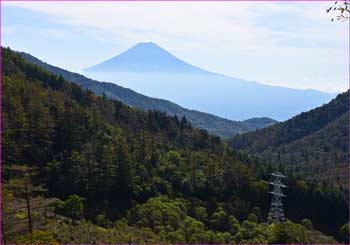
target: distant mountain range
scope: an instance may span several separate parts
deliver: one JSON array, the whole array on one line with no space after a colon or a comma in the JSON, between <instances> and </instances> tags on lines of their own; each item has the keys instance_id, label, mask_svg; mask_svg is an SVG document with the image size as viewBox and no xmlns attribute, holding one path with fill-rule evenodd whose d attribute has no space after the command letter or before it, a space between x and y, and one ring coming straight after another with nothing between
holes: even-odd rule
<instances>
[{"instance_id":1,"label":"distant mountain range","mask_svg":"<svg viewBox=\"0 0 350 245\"><path fill-rule=\"evenodd\" d=\"M119 86L113 83L101 82L93 80L79 74L68 71L48 64L27 53L19 52L20 55L26 60L43 68L48 71L60 76L69 81L79 84L83 87L92 91L98 95L105 95L110 98L117 99L128 105L144 110L156 110L163 111L170 115L175 115L180 118L185 117L189 120L194 127L205 129L209 132L224 138L231 137L236 134L253 130L267 126L276 123L277 121L266 117L249 119L244 121L235 121L229 120L213 115L199 111L186 109L176 104L166 100L148 97L138 93L130 89Z\"/></svg>"},{"instance_id":2,"label":"distant mountain range","mask_svg":"<svg viewBox=\"0 0 350 245\"><path fill-rule=\"evenodd\" d=\"M286 120L300 113L311 109L328 102L337 95L313 90L304 90L265 85L257 82L251 82L207 71L182 61L154 43L139 43L128 50L108 60L83 70L87 76L102 81L113 82L132 89L148 96L163 98L174 102L184 107L209 113L233 120L242 120L254 117L270 117L281 121ZM264 62L262 59L256 62Z\"/></svg>"},{"instance_id":3,"label":"distant mountain range","mask_svg":"<svg viewBox=\"0 0 350 245\"><path fill-rule=\"evenodd\" d=\"M266 128L236 136L229 140L229 144L234 148L263 158L265 161L283 165L295 172L304 173L306 178L317 180L328 180L332 183L342 184L346 189L348 184L348 178L349 158L348 154L349 146L349 91L339 95L329 103L305 113L303 113L287 121L276 124Z\"/></svg>"}]
</instances>

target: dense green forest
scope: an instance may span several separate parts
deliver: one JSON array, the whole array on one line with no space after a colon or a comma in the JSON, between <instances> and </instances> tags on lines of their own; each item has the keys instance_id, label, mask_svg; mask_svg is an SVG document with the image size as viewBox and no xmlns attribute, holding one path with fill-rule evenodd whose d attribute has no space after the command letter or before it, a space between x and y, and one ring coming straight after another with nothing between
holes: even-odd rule
<instances>
[{"instance_id":1,"label":"dense green forest","mask_svg":"<svg viewBox=\"0 0 350 245\"><path fill-rule=\"evenodd\" d=\"M348 142L349 130L349 91L339 95L329 103L308 112L303 113L287 121L262 129L237 136L229 140L229 144L236 149L242 150L247 153L253 154L269 162L286 166L286 171L298 172L311 181L319 182L321 179L337 185L344 189L348 189L349 157L348 152L349 146Z\"/></svg>"},{"instance_id":2,"label":"dense green forest","mask_svg":"<svg viewBox=\"0 0 350 245\"><path fill-rule=\"evenodd\" d=\"M299 174L289 171L287 178L286 223L269 225L265 222L269 204L269 174L275 170L272 164L233 150L217 136L211 135L205 130L193 128L186 118L173 117L158 111L145 112L104 96L99 97L81 87L24 60L17 54L9 49L2 49L2 202L2 238L5 243L219 243L330 243L348 242L348 197L345 191L326 183L312 183L300 178Z\"/></svg>"},{"instance_id":3,"label":"dense green forest","mask_svg":"<svg viewBox=\"0 0 350 245\"><path fill-rule=\"evenodd\" d=\"M140 109L145 111L152 110L163 111L170 115L175 115L180 118L185 117L189 120L194 127L204 129L211 133L219 136L223 138L228 138L238 133L242 133L265 127L278 122L269 118L254 118L242 121L234 121L222 118L211 114L184 108L172 102L162 99L152 98L138 93L130 89L122 87L113 83L95 81L79 74L68 71L48 64L24 52L17 53L26 60L47 70L58 76L62 76L65 80L79 84L84 88L91 90L97 95L101 95L105 94L105 96L112 99L116 99L126 104Z\"/></svg>"}]
</instances>

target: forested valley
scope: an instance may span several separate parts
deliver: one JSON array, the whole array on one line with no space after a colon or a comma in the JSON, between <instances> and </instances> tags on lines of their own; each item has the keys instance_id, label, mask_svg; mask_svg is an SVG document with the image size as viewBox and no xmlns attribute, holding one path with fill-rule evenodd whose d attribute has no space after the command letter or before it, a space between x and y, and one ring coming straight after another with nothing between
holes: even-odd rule
<instances>
[{"instance_id":1,"label":"forested valley","mask_svg":"<svg viewBox=\"0 0 350 245\"><path fill-rule=\"evenodd\" d=\"M22 59L19 55L7 48L2 48L2 236L4 243L38 244L67 243L261 243L348 243L348 195L346 190L324 181L314 182L305 179L299 171L287 171L285 210L287 223L267 224L266 219L271 197L268 193L269 189L270 173L276 170L284 171L284 166L242 153L232 148L218 137L210 134L205 130L193 128L186 118L171 117L160 111L145 112L104 96L99 96Z\"/></svg>"},{"instance_id":2,"label":"forested valley","mask_svg":"<svg viewBox=\"0 0 350 245\"><path fill-rule=\"evenodd\" d=\"M323 181L337 186L341 189L349 189L349 183L349 91L340 94L328 103L309 111L298 115L284 122L278 123L270 127L238 135L228 140L229 145L236 149L256 156L267 162L284 165L285 171L298 173L310 181L315 182Z\"/></svg>"}]
</instances>

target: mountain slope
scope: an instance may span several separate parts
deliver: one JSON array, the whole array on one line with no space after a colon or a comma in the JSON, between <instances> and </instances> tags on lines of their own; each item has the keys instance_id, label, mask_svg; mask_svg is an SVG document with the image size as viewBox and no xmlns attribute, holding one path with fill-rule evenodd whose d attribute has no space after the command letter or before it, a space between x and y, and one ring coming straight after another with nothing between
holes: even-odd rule
<instances>
[{"instance_id":1,"label":"mountain slope","mask_svg":"<svg viewBox=\"0 0 350 245\"><path fill-rule=\"evenodd\" d=\"M169 100L184 107L212 114L232 120L243 120L254 117L267 117L282 121L286 120L302 112L307 111L330 101L336 95L309 89L304 90L268 85L257 82L249 81L202 70L184 62L157 45L148 43L140 43L121 54L84 71L87 76L100 81L112 82L131 89L148 96ZM283 82L283 74L280 78Z\"/></svg>"},{"instance_id":2,"label":"mountain slope","mask_svg":"<svg viewBox=\"0 0 350 245\"><path fill-rule=\"evenodd\" d=\"M45 69L57 75L61 76L65 79L81 85L85 88L90 90L99 95L105 94L109 98L117 99L131 106L133 106L146 111L149 110L156 110L163 111L170 115L175 115L180 118L185 117L189 120L194 127L205 129L209 132L220 136L224 138L230 137L238 133L241 133L253 130L275 123L275 120L268 118L255 118L254 120L240 121L233 121L222 118L206 113L193 110L189 110L169 101L145 96L134 91L117 85L112 83L100 82L88 78L78 74L74 73L49 65L30 55L22 52L23 53L19 53L24 59Z\"/></svg>"},{"instance_id":3,"label":"mountain slope","mask_svg":"<svg viewBox=\"0 0 350 245\"><path fill-rule=\"evenodd\" d=\"M204 130L194 129L189 124L158 111L143 112L117 101L99 97L75 84L67 81L28 62L8 49L2 49L3 80L2 113L2 192L3 196L2 231L6 235L7 243L32 244L73 243L114 243L118 242L133 243L216 243L220 244L251 243L336 243L335 239L316 231L308 220L298 224L290 221L277 225L265 224L268 182L261 179L258 169L262 167L255 159L230 149L217 137L209 134ZM295 189L292 193L293 201L306 194L307 200L299 199L299 205L305 205L306 217L316 215L315 228L324 225L325 231L332 229L338 230L346 221L347 206L344 197L328 189L329 198L312 185L305 192ZM320 209L332 206L335 212L320 215ZM288 218L299 223L298 216L288 214ZM27 207L26 213L22 207Z\"/></svg>"},{"instance_id":4,"label":"mountain slope","mask_svg":"<svg viewBox=\"0 0 350 245\"><path fill-rule=\"evenodd\" d=\"M236 136L229 140L230 145L235 148L260 157L270 162L288 165L296 167L308 174L308 178L318 179L325 179L347 185L348 175L348 138L349 134L348 127L349 103L348 92L339 95L329 103L308 112L299 115L287 121L263 129Z\"/></svg>"}]
</instances>

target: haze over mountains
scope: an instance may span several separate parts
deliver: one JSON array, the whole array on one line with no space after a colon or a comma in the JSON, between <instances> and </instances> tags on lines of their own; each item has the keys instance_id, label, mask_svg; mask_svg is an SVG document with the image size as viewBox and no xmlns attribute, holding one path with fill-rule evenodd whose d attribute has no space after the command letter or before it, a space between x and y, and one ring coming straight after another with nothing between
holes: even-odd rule
<instances>
[{"instance_id":1,"label":"haze over mountains","mask_svg":"<svg viewBox=\"0 0 350 245\"><path fill-rule=\"evenodd\" d=\"M238 133L243 133L267 126L277 122L277 121L266 117L254 118L242 121L235 121L229 120L210 114L194 110L187 109L167 100L149 97L138 93L130 89L122 87L112 83L95 81L79 74L70 72L65 70L48 64L29 54L21 52L19 53L24 59L49 71L56 75L60 76L69 81L79 84L83 87L92 91L98 95L105 95L110 98L119 100L128 105L134 107L147 111L150 110L156 110L164 112L171 116L175 115L180 118L186 117L195 128L205 129L210 133L217 135L223 138L231 137Z\"/></svg>"},{"instance_id":2,"label":"haze over mountains","mask_svg":"<svg viewBox=\"0 0 350 245\"><path fill-rule=\"evenodd\" d=\"M209 113L233 120L242 120L255 117L268 117L280 120L285 120L302 112L307 111L330 101L336 95L313 90L304 90L265 85L257 82L251 82L207 71L182 61L154 43L139 43L126 51L108 60L84 70L85 74L98 80L113 82L149 96L167 99L185 107Z\"/></svg>"}]
</instances>

